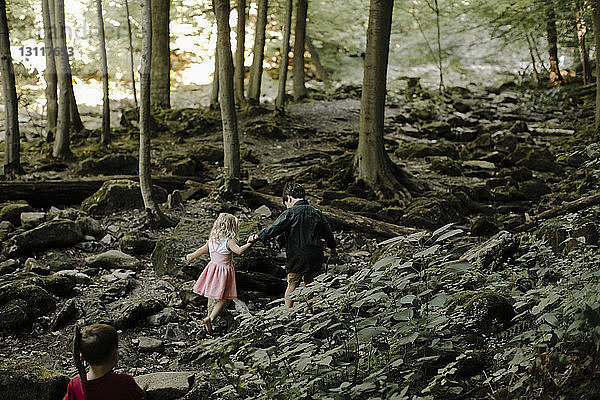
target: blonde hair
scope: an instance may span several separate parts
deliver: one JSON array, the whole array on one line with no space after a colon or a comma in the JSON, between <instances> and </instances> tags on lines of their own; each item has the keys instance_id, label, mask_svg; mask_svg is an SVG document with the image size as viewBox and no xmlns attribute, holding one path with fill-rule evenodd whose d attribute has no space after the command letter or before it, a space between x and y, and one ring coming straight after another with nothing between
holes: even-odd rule
<instances>
[{"instance_id":1,"label":"blonde hair","mask_svg":"<svg viewBox=\"0 0 600 400\"><path fill-rule=\"evenodd\" d=\"M237 217L231 214L227 213L220 213L214 223L209 236L209 241L212 241L216 243L219 243L225 239L237 239L239 226Z\"/></svg>"}]
</instances>

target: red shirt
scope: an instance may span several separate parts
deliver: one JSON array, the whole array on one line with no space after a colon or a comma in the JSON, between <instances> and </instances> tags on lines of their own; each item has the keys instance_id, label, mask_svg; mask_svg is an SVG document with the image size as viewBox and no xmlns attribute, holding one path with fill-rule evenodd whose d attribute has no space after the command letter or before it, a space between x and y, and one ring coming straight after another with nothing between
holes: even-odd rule
<instances>
[{"instance_id":1,"label":"red shirt","mask_svg":"<svg viewBox=\"0 0 600 400\"><path fill-rule=\"evenodd\" d=\"M83 385L79 374L72 378L67 387L67 392L62 400L139 400L143 399L145 394L143 390L138 386L133 377L127 374L117 374L112 371L99 378L86 382Z\"/></svg>"}]
</instances>

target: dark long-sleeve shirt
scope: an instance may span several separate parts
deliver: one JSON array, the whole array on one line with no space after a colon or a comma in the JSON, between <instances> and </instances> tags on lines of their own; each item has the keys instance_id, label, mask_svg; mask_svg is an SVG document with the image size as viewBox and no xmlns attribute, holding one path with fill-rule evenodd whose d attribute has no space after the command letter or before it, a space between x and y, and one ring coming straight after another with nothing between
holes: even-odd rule
<instances>
[{"instance_id":1,"label":"dark long-sleeve shirt","mask_svg":"<svg viewBox=\"0 0 600 400\"><path fill-rule=\"evenodd\" d=\"M272 225L264 229L257 234L262 243L283 234L286 245L286 267L287 273L293 273L304 274L317 272L321 269L323 262L323 238L330 249L336 248L336 242L329 226L321 211L310 205L307 201L302 199L298 201L290 208L285 210Z\"/></svg>"}]
</instances>

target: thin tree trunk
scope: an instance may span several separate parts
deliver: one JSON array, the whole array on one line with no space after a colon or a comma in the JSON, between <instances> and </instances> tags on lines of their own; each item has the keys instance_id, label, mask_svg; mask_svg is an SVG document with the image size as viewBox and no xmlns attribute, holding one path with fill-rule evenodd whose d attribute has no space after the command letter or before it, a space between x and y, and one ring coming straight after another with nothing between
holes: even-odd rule
<instances>
[{"instance_id":1,"label":"thin tree trunk","mask_svg":"<svg viewBox=\"0 0 600 400\"><path fill-rule=\"evenodd\" d=\"M323 82L327 82L329 79L328 75L320 61L319 55L317 50L309 36L306 36L305 41L306 39L306 46L310 52L312 64L314 65L317 77Z\"/></svg>"},{"instance_id":2,"label":"thin tree trunk","mask_svg":"<svg viewBox=\"0 0 600 400\"><path fill-rule=\"evenodd\" d=\"M600 74L597 72L600 71L600 51L597 50L600 49L600 11L599 7L598 0L592 0L592 17L594 36L595 44L596 52L595 50L596 64L596 97L595 104L596 102L595 113L595 128L597 132L600 131L600 78L599 80Z\"/></svg>"},{"instance_id":3,"label":"thin tree trunk","mask_svg":"<svg viewBox=\"0 0 600 400\"><path fill-rule=\"evenodd\" d=\"M560 71L558 61L557 35L556 24L556 18L554 9L551 0L546 0L546 24L548 47L550 67L550 84L561 83L563 80Z\"/></svg>"},{"instance_id":4,"label":"thin tree trunk","mask_svg":"<svg viewBox=\"0 0 600 400\"><path fill-rule=\"evenodd\" d=\"M253 62L250 71L248 89L248 102L253 105L257 105L260 103L261 83L262 79L264 55L265 39L265 35L267 19L268 0L258 0L258 12L255 31L255 38L253 50Z\"/></svg>"},{"instance_id":5,"label":"thin tree trunk","mask_svg":"<svg viewBox=\"0 0 600 400\"><path fill-rule=\"evenodd\" d=\"M281 49L280 69L278 83L278 94L275 102L276 108L280 113L284 112L286 101L286 84L289 59L289 52L290 48L289 44L291 32L291 21L293 5L291 0L287 0L286 5L286 12L284 21L282 42Z\"/></svg>"},{"instance_id":6,"label":"thin tree trunk","mask_svg":"<svg viewBox=\"0 0 600 400\"><path fill-rule=\"evenodd\" d=\"M245 36L246 14L246 0L237 0L237 15L236 40L236 51L234 69L234 87L235 101L238 106L242 106L245 102L244 93L244 77L245 73L244 62Z\"/></svg>"},{"instance_id":7,"label":"thin tree trunk","mask_svg":"<svg viewBox=\"0 0 600 400\"><path fill-rule=\"evenodd\" d=\"M129 47L130 53L130 63L131 69L132 87L135 106L137 109L138 105L136 90L136 84L134 68L133 46L132 41L132 34L130 16L128 4L128 0L125 0L126 11L128 28Z\"/></svg>"},{"instance_id":8,"label":"thin tree trunk","mask_svg":"<svg viewBox=\"0 0 600 400\"><path fill-rule=\"evenodd\" d=\"M6 2L2 0L0 3L0 71L2 79L2 86L5 108L5 153L3 170L5 175L11 177L22 172L20 161L20 139L18 117L18 106L15 83L14 68L10 51L9 31L6 13Z\"/></svg>"},{"instance_id":9,"label":"thin tree trunk","mask_svg":"<svg viewBox=\"0 0 600 400\"><path fill-rule=\"evenodd\" d=\"M529 50L530 58L532 65L533 74L535 83L538 84L539 82L539 77L536 65L535 57L534 57L532 41L529 33L526 33L525 35L528 45Z\"/></svg>"},{"instance_id":10,"label":"thin tree trunk","mask_svg":"<svg viewBox=\"0 0 600 400\"><path fill-rule=\"evenodd\" d=\"M110 126L110 112L109 89L107 58L106 52L104 24L102 12L102 0L96 0L96 4L98 17L98 24L99 44L101 60L101 66L103 86L103 113L102 124L101 143L103 146L107 146L111 143Z\"/></svg>"},{"instance_id":11,"label":"thin tree trunk","mask_svg":"<svg viewBox=\"0 0 600 400\"><path fill-rule=\"evenodd\" d=\"M64 0L55 0L55 18L56 36L54 42L55 47L54 49L57 68L58 85L60 90L59 95L56 135L53 148L53 156L57 158L69 158L71 155L70 145L71 109L73 96L72 95L72 87L65 31Z\"/></svg>"},{"instance_id":12,"label":"thin tree trunk","mask_svg":"<svg viewBox=\"0 0 600 400\"><path fill-rule=\"evenodd\" d=\"M210 103L210 108L215 109L219 107L219 64L218 47L216 44L215 49L214 59L215 57L214 63L215 69L214 67L213 79L211 88Z\"/></svg>"},{"instance_id":13,"label":"thin tree trunk","mask_svg":"<svg viewBox=\"0 0 600 400\"><path fill-rule=\"evenodd\" d=\"M241 193L240 176L240 155L239 140L234 100L233 75L233 61L231 53L229 15L230 7L229 0L215 0L214 5L217 22L217 42L219 62L219 81L220 105L222 121L224 150L225 186L228 192Z\"/></svg>"},{"instance_id":14,"label":"thin tree trunk","mask_svg":"<svg viewBox=\"0 0 600 400\"><path fill-rule=\"evenodd\" d=\"M384 148L384 116L387 69L393 4L393 0L371 0L370 3L366 50L364 62L364 72L362 89L358 147L355 159L355 167L358 179L362 181L372 188L379 197L405 197L410 198L408 191L399 183L391 161Z\"/></svg>"},{"instance_id":15,"label":"thin tree trunk","mask_svg":"<svg viewBox=\"0 0 600 400\"><path fill-rule=\"evenodd\" d=\"M170 0L151 0L152 16L152 49L151 72L151 101L152 105L163 108L170 108L170 42L169 33L170 11Z\"/></svg>"},{"instance_id":16,"label":"thin tree trunk","mask_svg":"<svg viewBox=\"0 0 600 400\"><path fill-rule=\"evenodd\" d=\"M151 67L153 47L152 34L152 11L150 5L152 0L141 0L141 22L143 35L142 44L142 50L140 72L140 99L139 122L140 134L139 157L139 175L140 187L145 209L147 211L150 224L156 226L166 226L173 224L162 212L158 206L152 195L152 187L150 153L151 148L150 139L151 135L150 128L150 107Z\"/></svg>"},{"instance_id":17,"label":"thin tree trunk","mask_svg":"<svg viewBox=\"0 0 600 400\"><path fill-rule=\"evenodd\" d=\"M308 3L307 0L297 0L296 19L296 23L294 32L295 36L294 45L293 74L293 83L294 95L295 101L307 97L307 90L305 84L304 60L305 44L306 23Z\"/></svg>"},{"instance_id":18,"label":"thin tree trunk","mask_svg":"<svg viewBox=\"0 0 600 400\"><path fill-rule=\"evenodd\" d=\"M440 81L439 82L439 91L442 92L445 90L443 79L443 64L442 59L441 40L440 17L440 11L438 3L438 0L435 0L435 10L436 18L437 34L438 56L438 65Z\"/></svg>"},{"instance_id":19,"label":"thin tree trunk","mask_svg":"<svg viewBox=\"0 0 600 400\"><path fill-rule=\"evenodd\" d=\"M575 0L575 11L577 35L582 66L582 76L584 85L589 83L591 79L591 75L588 51L585 43L587 31L587 27L585 19L585 12L586 0Z\"/></svg>"},{"instance_id":20,"label":"thin tree trunk","mask_svg":"<svg viewBox=\"0 0 600 400\"><path fill-rule=\"evenodd\" d=\"M54 45L53 46L52 30L53 28L50 13L50 5L54 8L54 3L49 4L49 0L42 0L42 12L44 32L46 69L44 75L46 82L46 89L45 91L47 103L46 109L47 111L47 137L52 140L55 135L57 119L57 110L58 106L57 93L57 78L56 65L53 51Z\"/></svg>"},{"instance_id":21,"label":"thin tree trunk","mask_svg":"<svg viewBox=\"0 0 600 400\"><path fill-rule=\"evenodd\" d=\"M71 69L69 64L70 100L70 108L71 128L76 132L81 132L84 128L84 126L79 113L77 103L74 94L73 81ZM68 53L67 55L67 61L68 59Z\"/></svg>"}]
</instances>

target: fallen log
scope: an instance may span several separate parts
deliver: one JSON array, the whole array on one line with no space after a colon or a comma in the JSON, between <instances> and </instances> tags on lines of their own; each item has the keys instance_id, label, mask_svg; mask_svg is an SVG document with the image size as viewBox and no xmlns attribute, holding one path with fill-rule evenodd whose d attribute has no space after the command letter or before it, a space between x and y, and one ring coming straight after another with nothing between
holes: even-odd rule
<instances>
[{"instance_id":1,"label":"fallen log","mask_svg":"<svg viewBox=\"0 0 600 400\"><path fill-rule=\"evenodd\" d=\"M574 212L588 208L592 206L600 204L600 192L593 195L584 197L574 201L565 203L557 207L545 211L533 217L525 223L514 228L514 232L521 232L529 230L537 225L540 221L548 219L569 213Z\"/></svg>"},{"instance_id":2,"label":"fallen log","mask_svg":"<svg viewBox=\"0 0 600 400\"><path fill-rule=\"evenodd\" d=\"M391 238L392 237L414 233L417 229L405 227L355 214L347 211L328 206L317 207L321 210L331 226L335 230L341 230L346 229L375 235L381 237ZM279 211L284 210L280 197L270 195L254 191L244 191L243 196L253 208L264 204Z\"/></svg>"},{"instance_id":3,"label":"fallen log","mask_svg":"<svg viewBox=\"0 0 600 400\"><path fill-rule=\"evenodd\" d=\"M117 179L126 179L138 181L138 175L122 175L118 176L109 176L53 181L35 181L31 182L9 181L0 181L0 202L12 200L24 200L34 207L47 207L53 205L72 205L79 204L85 199L97 191L105 181ZM153 183L164 188L169 193L177 189L184 189L186 181L198 178L192 177L170 176L159 176L151 178Z\"/></svg>"}]
</instances>

